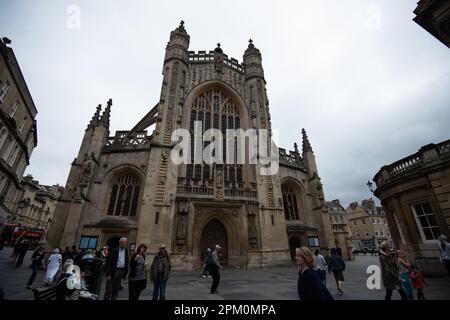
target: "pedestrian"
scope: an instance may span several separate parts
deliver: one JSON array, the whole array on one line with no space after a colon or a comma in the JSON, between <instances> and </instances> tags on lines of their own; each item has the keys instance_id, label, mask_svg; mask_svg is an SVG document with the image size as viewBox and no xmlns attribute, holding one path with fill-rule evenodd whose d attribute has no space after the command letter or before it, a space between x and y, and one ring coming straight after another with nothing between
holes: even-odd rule
<instances>
[{"instance_id":1,"label":"pedestrian","mask_svg":"<svg viewBox=\"0 0 450 320\"><path fill-rule=\"evenodd\" d=\"M440 259L441 261L444 265L447 271L449 276L450 276L450 243L448 240L447 236L443 235L440 235L438 239L439 248L440 254Z\"/></svg>"},{"instance_id":2,"label":"pedestrian","mask_svg":"<svg viewBox=\"0 0 450 320\"><path fill-rule=\"evenodd\" d=\"M28 241L24 240L22 240L18 251L18 256L16 266L18 268L22 266L24 258L29 248L29 246Z\"/></svg>"},{"instance_id":3,"label":"pedestrian","mask_svg":"<svg viewBox=\"0 0 450 320\"><path fill-rule=\"evenodd\" d=\"M413 289L411 281L409 275L411 271L411 264L409 260L407 258L403 250L397 250L397 263L399 268L399 272L400 276L404 279L403 283L403 287L406 295L408 299L412 300L414 299L413 294Z\"/></svg>"},{"instance_id":4,"label":"pedestrian","mask_svg":"<svg viewBox=\"0 0 450 320\"><path fill-rule=\"evenodd\" d=\"M56 300L79 300L81 284L81 277L79 267L75 265L73 259L68 259L62 266L61 270L61 274L56 284Z\"/></svg>"},{"instance_id":5,"label":"pedestrian","mask_svg":"<svg viewBox=\"0 0 450 320\"><path fill-rule=\"evenodd\" d=\"M0 236L0 250L3 250L5 243L4 239Z\"/></svg>"},{"instance_id":6,"label":"pedestrian","mask_svg":"<svg viewBox=\"0 0 450 320\"><path fill-rule=\"evenodd\" d=\"M318 273L321 280L324 286L326 287L326 276L327 264L325 258L320 253L319 249L316 249L314 253L315 255L314 259L315 259L314 265L315 263L315 269Z\"/></svg>"},{"instance_id":7,"label":"pedestrian","mask_svg":"<svg viewBox=\"0 0 450 320\"><path fill-rule=\"evenodd\" d=\"M418 300L425 300L424 291L423 293L424 288L427 284L424 279L423 273L414 265L411 265L410 280L411 278L413 288L417 290L417 296Z\"/></svg>"},{"instance_id":8,"label":"pedestrian","mask_svg":"<svg viewBox=\"0 0 450 320\"><path fill-rule=\"evenodd\" d=\"M166 284L168 280L171 269L171 260L169 255L166 249L164 244L160 244L159 250L152 263L150 273L150 279L154 285L153 296L153 300L165 300L166 292Z\"/></svg>"},{"instance_id":9,"label":"pedestrian","mask_svg":"<svg viewBox=\"0 0 450 320\"><path fill-rule=\"evenodd\" d=\"M70 249L71 255L70 254L70 259L72 259L75 263L76 258L78 257L78 253L77 246L73 245Z\"/></svg>"},{"instance_id":10,"label":"pedestrian","mask_svg":"<svg viewBox=\"0 0 450 320\"><path fill-rule=\"evenodd\" d=\"M218 289L217 291L220 281L220 274L219 269L223 269L219 262L219 256L218 256L221 249L222 249L220 245L216 244L215 249L212 254L212 260L208 268L209 271L213 279L212 282L211 288L210 290L211 294L218 294Z\"/></svg>"},{"instance_id":11,"label":"pedestrian","mask_svg":"<svg viewBox=\"0 0 450 320\"><path fill-rule=\"evenodd\" d=\"M379 256L382 274L383 283L386 290L385 300L391 300L393 290L397 290L400 295L402 300L407 300L407 297L402 285L404 280L399 274L399 269L391 250L388 242L385 241L380 244Z\"/></svg>"},{"instance_id":12,"label":"pedestrian","mask_svg":"<svg viewBox=\"0 0 450 320\"><path fill-rule=\"evenodd\" d=\"M300 248L296 248L296 255L295 259L299 267L299 275L297 284L298 290L299 300L333 300L332 296L323 284L321 280L318 272L314 269L315 263L315 258L311 250L306 247L302 247Z\"/></svg>"},{"instance_id":13,"label":"pedestrian","mask_svg":"<svg viewBox=\"0 0 450 320\"><path fill-rule=\"evenodd\" d=\"M69 246L67 246L62 254L62 263L64 264L68 259L72 259L73 260L72 252L71 251Z\"/></svg>"},{"instance_id":14,"label":"pedestrian","mask_svg":"<svg viewBox=\"0 0 450 320\"><path fill-rule=\"evenodd\" d=\"M55 248L53 252L48 259L47 264L47 270L44 281L47 285L51 285L53 282L57 273L61 271L62 263L62 257L58 248Z\"/></svg>"},{"instance_id":15,"label":"pedestrian","mask_svg":"<svg viewBox=\"0 0 450 320\"><path fill-rule=\"evenodd\" d=\"M16 241L14 245L12 255L11 253L11 258L13 258L13 260L15 263L18 256L19 252L19 251L21 244L19 241Z\"/></svg>"},{"instance_id":16,"label":"pedestrian","mask_svg":"<svg viewBox=\"0 0 450 320\"><path fill-rule=\"evenodd\" d=\"M210 277L210 275L208 275L208 270L210 263L211 265L212 259L212 252L210 248L207 248L207 252L206 255L202 272L202 275L201 273L202 278Z\"/></svg>"},{"instance_id":17,"label":"pedestrian","mask_svg":"<svg viewBox=\"0 0 450 320\"><path fill-rule=\"evenodd\" d=\"M84 254L81 258L80 261L88 259L92 259L94 258L93 251L91 249L87 249L89 250L86 250Z\"/></svg>"},{"instance_id":18,"label":"pedestrian","mask_svg":"<svg viewBox=\"0 0 450 320\"><path fill-rule=\"evenodd\" d=\"M131 256L130 260L128 281L129 291L129 300L138 300L141 293L147 286L146 268L146 264L145 253L148 247L144 244L141 244L137 249L136 253Z\"/></svg>"},{"instance_id":19,"label":"pedestrian","mask_svg":"<svg viewBox=\"0 0 450 320\"><path fill-rule=\"evenodd\" d=\"M121 238L119 241L119 247L113 248L108 257L107 261L105 265L106 282L106 287L105 291L104 300L117 300L118 294L121 284L121 280L126 278L128 271L129 259L128 255L127 242L127 238Z\"/></svg>"},{"instance_id":20,"label":"pedestrian","mask_svg":"<svg viewBox=\"0 0 450 320\"><path fill-rule=\"evenodd\" d=\"M344 280L344 276L343 271L344 271L346 266L344 260L339 256L338 252L334 247L331 251L330 264L329 262L328 270L330 274L333 273L337 285L338 293L338 294L342 296L343 295L343 291L342 289Z\"/></svg>"},{"instance_id":21,"label":"pedestrian","mask_svg":"<svg viewBox=\"0 0 450 320\"><path fill-rule=\"evenodd\" d=\"M43 245L39 245L33 254L31 258L32 262L31 269L32 267L32 273L28 281L26 288L28 289L32 289L32 284L34 281L41 266L42 266L45 271L45 265L44 260L45 254L44 247Z\"/></svg>"}]
</instances>

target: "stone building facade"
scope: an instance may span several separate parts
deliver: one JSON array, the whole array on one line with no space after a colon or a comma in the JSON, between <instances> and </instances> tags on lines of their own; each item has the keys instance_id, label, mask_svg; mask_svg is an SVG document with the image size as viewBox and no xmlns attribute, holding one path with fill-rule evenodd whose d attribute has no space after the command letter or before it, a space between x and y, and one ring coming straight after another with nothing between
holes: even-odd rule
<instances>
[{"instance_id":1,"label":"stone building facade","mask_svg":"<svg viewBox=\"0 0 450 320\"><path fill-rule=\"evenodd\" d=\"M37 110L27 86L13 51L10 47L6 46L11 42L6 38L0 39L0 223L4 223L14 215L18 209L20 197L20 180L27 166L30 162L31 153L37 144L37 137L36 120Z\"/></svg>"},{"instance_id":2,"label":"stone building facade","mask_svg":"<svg viewBox=\"0 0 450 320\"><path fill-rule=\"evenodd\" d=\"M448 47L450 48L450 1L434 0L419 0L417 8L413 11L416 16L413 20L423 28Z\"/></svg>"},{"instance_id":3,"label":"stone building facade","mask_svg":"<svg viewBox=\"0 0 450 320\"><path fill-rule=\"evenodd\" d=\"M449 236L450 226L450 139L440 143L423 146L418 152L381 168L373 179L377 187L374 194L380 199L386 213L389 224L392 230L393 241L396 248L401 248L405 250L412 261L426 272L434 274L444 274L445 270L439 260L439 253L437 239L441 233Z\"/></svg>"},{"instance_id":4,"label":"stone building facade","mask_svg":"<svg viewBox=\"0 0 450 320\"><path fill-rule=\"evenodd\" d=\"M341 249L342 253L344 259L348 260L352 260L352 251L353 247L351 239L351 231L348 225L347 213L344 207L340 203L339 199L335 199L330 202L326 201L325 206L329 209L330 219L334 236L334 240L335 242L334 247Z\"/></svg>"},{"instance_id":5,"label":"stone building facade","mask_svg":"<svg viewBox=\"0 0 450 320\"><path fill-rule=\"evenodd\" d=\"M383 207L377 206L372 198L363 200L359 205L357 201L352 203L346 208L347 213L348 223L351 229L353 248L356 250L365 250L378 249L379 245L384 241L388 241L392 245L391 233L389 227Z\"/></svg>"},{"instance_id":6,"label":"stone building facade","mask_svg":"<svg viewBox=\"0 0 450 320\"><path fill-rule=\"evenodd\" d=\"M201 122L203 131L214 128L224 133L226 129L253 129L258 132L265 128L271 133L271 118L261 55L251 40L243 56L243 64L223 53L219 43L214 51L189 51L190 38L182 22L170 35L163 64L161 94L155 106L130 131L119 131L109 137L109 120L112 103L111 99L104 110L99 106L87 128L78 154L72 164L65 189L56 209L54 222L48 239L51 246L79 245L91 247L107 244L114 246L122 235L128 237L131 249L143 242L155 253L160 243L166 244L172 254L174 268L184 269L198 268L207 248L219 244L223 249L220 257L222 264L236 268L258 267L290 263L295 247L310 244L325 251L334 245L333 234L313 151L305 131L302 131L302 151L295 145L293 151L279 150L279 169L276 174L268 175L268 168L260 164L228 164L199 162L176 164L171 155L176 143L171 140L172 130L183 128L194 134L196 125ZM188 141L193 157L198 147L196 139ZM154 125L154 129L150 134L147 129ZM200 140L200 146L209 144ZM228 153L224 143L223 153Z\"/></svg>"},{"instance_id":7,"label":"stone building facade","mask_svg":"<svg viewBox=\"0 0 450 320\"><path fill-rule=\"evenodd\" d=\"M58 185L48 186L39 184L39 181L33 179L33 176L27 175L21 179L20 202L21 200L25 204L23 208L19 208L16 214L12 218L10 222L25 228L43 230L45 233L51 226L56 206L59 198L63 192L64 188Z\"/></svg>"}]
</instances>

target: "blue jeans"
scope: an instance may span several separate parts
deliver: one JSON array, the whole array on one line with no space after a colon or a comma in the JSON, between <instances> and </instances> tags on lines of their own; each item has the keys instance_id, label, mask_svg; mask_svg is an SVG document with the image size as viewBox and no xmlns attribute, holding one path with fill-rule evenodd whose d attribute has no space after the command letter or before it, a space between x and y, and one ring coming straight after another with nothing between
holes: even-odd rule
<instances>
[{"instance_id":1,"label":"blue jeans","mask_svg":"<svg viewBox=\"0 0 450 320\"><path fill-rule=\"evenodd\" d=\"M164 273L160 272L157 273L157 277L155 280L154 285L153 296L153 300L158 300L158 294L159 296L159 300L165 300L166 285L166 281L164 279Z\"/></svg>"}]
</instances>

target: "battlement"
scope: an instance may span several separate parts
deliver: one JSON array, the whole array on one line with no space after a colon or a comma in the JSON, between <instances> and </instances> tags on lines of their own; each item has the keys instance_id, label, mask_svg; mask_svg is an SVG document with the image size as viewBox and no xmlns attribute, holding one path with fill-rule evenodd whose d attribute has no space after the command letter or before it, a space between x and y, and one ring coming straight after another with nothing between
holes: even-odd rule
<instances>
[{"instance_id":1,"label":"battlement","mask_svg":"<svg viewBox=\"0 0 450 320\"><path fill-rule=\"evenodd\" d=\"M213 51L197 51L199 52L192 51L188 51L189 64L190 63L204 63L215 62L214 58L215 52ZM233 58L229 58L226 54L223 54L223 64L228 67L238 72L239 73L244 74L245 72L245 68L244 64L240 63L237 59Z\"/></svg>"}]
</instances>

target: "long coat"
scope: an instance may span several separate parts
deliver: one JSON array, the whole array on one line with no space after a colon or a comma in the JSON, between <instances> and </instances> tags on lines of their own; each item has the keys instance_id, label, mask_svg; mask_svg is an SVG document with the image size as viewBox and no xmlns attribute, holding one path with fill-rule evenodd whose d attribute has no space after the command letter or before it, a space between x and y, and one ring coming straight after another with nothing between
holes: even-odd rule
<instances>
[{"instance_id":1,"label":"long coat","mask_svg":"<svg viewBox=\"0 0 450 320\"><path fill-rule=\"evenodd\" d=\"M117 247L112 250L108 256L105 266L105 271L106 277L111 276L113 278L117 268L117 264L119 253L119 247ZM128 271L129 261L128 250L129 249L125 248L125 256L124 273L123 278L124 280L126 276Z\"/></svg>"},{"instance_id":2,"label":"long coat","mask_svg":"<svg viewBox=\"0 0 450 320\"><path fill-rule=\"evenodd\" d=\"M394 290L398 288L401 288L402 284L400 277L398 266L395 261L392 257L381 252L379 256L382 272L383 283L386 289Z\"/></svg>"}]
</instances>

